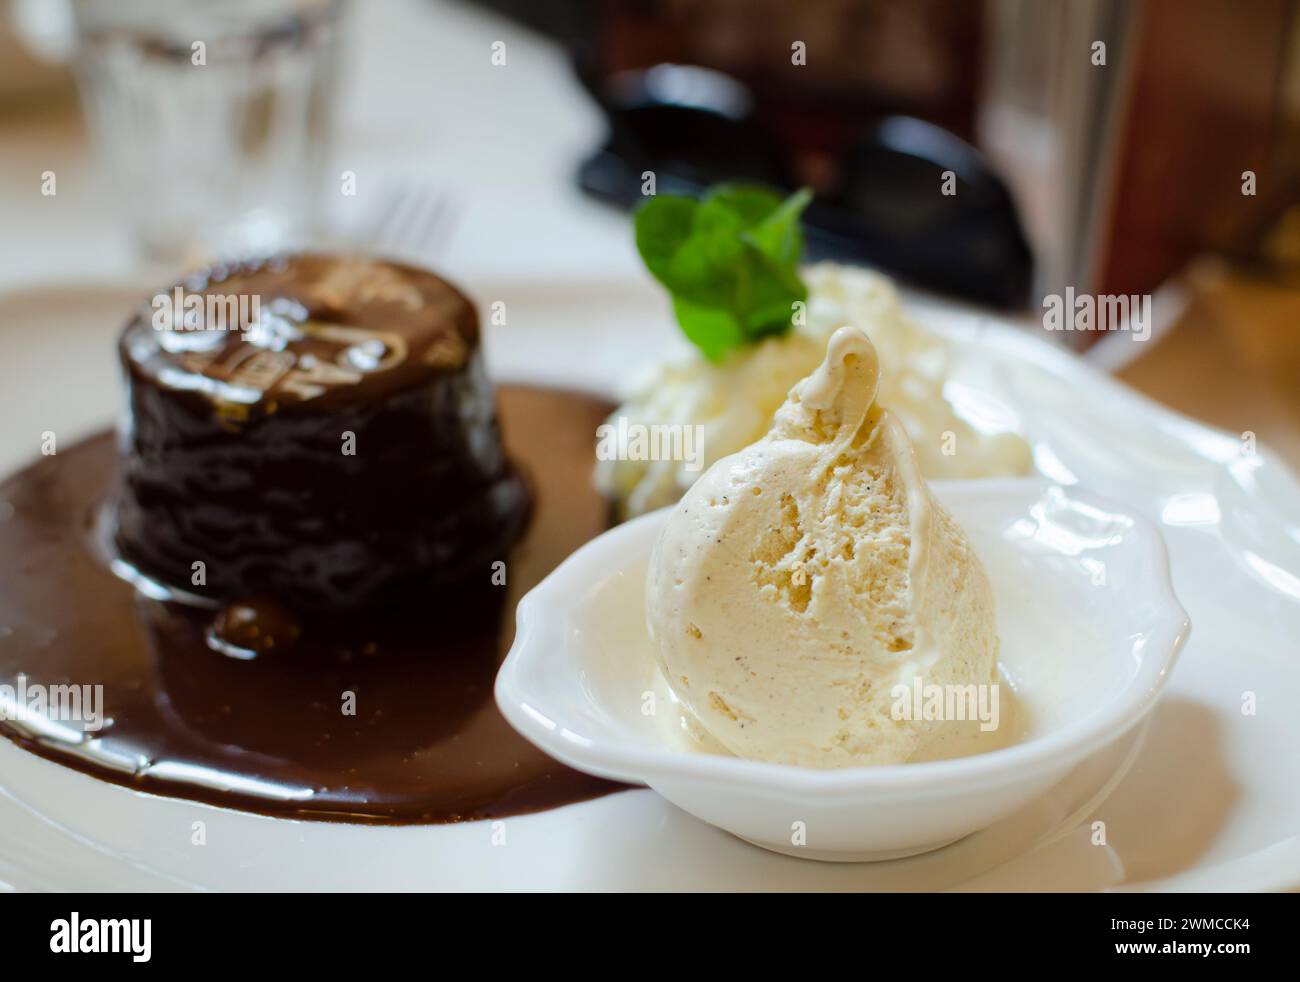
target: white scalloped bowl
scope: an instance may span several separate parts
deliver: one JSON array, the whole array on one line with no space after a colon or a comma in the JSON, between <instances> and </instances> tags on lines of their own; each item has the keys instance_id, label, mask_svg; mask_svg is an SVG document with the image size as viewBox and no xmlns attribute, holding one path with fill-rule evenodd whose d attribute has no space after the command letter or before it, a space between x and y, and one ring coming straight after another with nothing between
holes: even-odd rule
<instances>
[{"instance_id":1,"label":"white scalloped bowl","mask_svg":"<svg viewBox=\"0 0 1300 982\"><path fill-rule=\"evenodd\" d=\"M699 751L680 738L672 714L644 708L675 704L658 670L644 625L643 574L666 509L617 527L578 550L519 603L517 636L496 680L496 700L511 725L545 752L580 771L648 786L687 812L758 845L790 855L827 860L881 860L932 850L989 826L1032 802L1086 760L1100 757L1133 730L1151 710L1189 632L1189 619L1172 591L1165 545L1155 527L1113 501L1037 479L933 483L934 493L965 528L990 577L997 605L1003 678L1024 710L1024 731L1013 745L965 758L828 771L765 763Z\"/></svg>"}]
</instances>

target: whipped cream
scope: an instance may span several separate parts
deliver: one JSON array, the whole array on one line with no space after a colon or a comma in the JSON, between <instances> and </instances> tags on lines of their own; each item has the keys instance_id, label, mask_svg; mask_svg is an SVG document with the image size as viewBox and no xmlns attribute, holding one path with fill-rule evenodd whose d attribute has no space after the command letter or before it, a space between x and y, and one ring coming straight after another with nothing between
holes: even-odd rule
<instances>
[{"instance_id":1,"label":"whipped cream","mask_svg":"<svg viewBox=\"0 0 1300 982\"><path fill-rule=\"evenodd\" d=\"M836 329L851 324L866 330L884 368L880 383L882 401L889 405L912 440L922 473L928 478L966 478L1025 474L1033 467L1029 446L1014 432L981 432L959 416L943 393L951 359L950 344L906 317L891 281L872 271L823 263L802 271L810 292L806 316L786 335L769 338L732 353L721 365L711 364L697 354L651 368L633 383L623 404L611 415L610 424L622 424L620 432L635 432L649 426L699 427L704 468L761 438L793 385L816 370ZM700 460L649 459L615 451L596 464L595 485L616 504L623 517L631 517L676 502L700 475ZM949 439L958 452L944 452Z\"/></svg>"}]
</instances>

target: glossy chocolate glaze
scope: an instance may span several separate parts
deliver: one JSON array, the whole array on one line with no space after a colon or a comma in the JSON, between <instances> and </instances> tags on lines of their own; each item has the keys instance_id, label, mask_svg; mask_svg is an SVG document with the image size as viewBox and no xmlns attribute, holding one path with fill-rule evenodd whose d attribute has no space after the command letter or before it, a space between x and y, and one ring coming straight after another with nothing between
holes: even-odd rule
<instances>
[{"instance_id":1,"label":"glossy chocolate glaze","mask_svg":"<svg viewBox=\"0 0 1300 982\"><path fill-rule=\"evenodd\" d=\"M492 697L493 678L513 635L513 612L519 597L573 550L607 526L607 504L590 486L591 436L612 407L602 400L553 390L505 388L499 398L510 455L524 467L537 492L536 514L528 534L506 559L507 586L493 586L489 567L463 583L382 612L318 612L305 619L274 602L252 597L217 610L148 598L110 570L102 551L105 500L117 465L113 440L106 433L41 461L0 484L0 685L16 686L21 672L30 684L103 684L105 728L84 738L18 722L0 720L0 731L34 753L127 787L284 817L387 823L419 823L502 817L584 800L623 788L558 765L518 736L499 715ZM355 716L342 712L347 692L355 694Z\"/></svg>"},{"instance_id":2,"label":"glossy chocolate glaze","mask_svg":"<svg viewBox=\"0 0 1300 982\"><path fill-rule=\"evenodd\" d=\"M142 309L126 326L119 345L130 411L123 437L124 465L116 534L121 553L148 575L218 601L243 593L275 596L296 609L364 607L415 593L431 580L447 581L478 573L519 538L528 515L528 492L502 449L492 390L483 371L475 310L459 290L430 273L400 264L307 253L209 269L162 294L173 306ZM192 299L196 306L190 313L173 301Z\"/></svg>"}]
</instances>

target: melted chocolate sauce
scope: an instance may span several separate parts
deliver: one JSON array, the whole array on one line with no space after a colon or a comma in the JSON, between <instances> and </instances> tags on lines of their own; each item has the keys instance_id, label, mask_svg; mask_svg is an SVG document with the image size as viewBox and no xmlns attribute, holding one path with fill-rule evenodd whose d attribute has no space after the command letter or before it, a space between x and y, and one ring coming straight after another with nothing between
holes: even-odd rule
<instances>
[{"instance_id":1,"label":"melted chocolate sauce","mask_svg":"<svg viewBox=\"0 0 1300 982\"><path fill-rule=\"evenodd\" d=\"M491 695L496 670L513 637L513 613L519 597L607 524L607 504L590 486L591 435L612 407L601 400L557 391L508 387L498 393L509 452L531 479L537 499L531 530L506 560L506 586L493 585L491 568L467 584L444 588L416 603L380 612L315 612L304 620L267 598L247 597L219 611L148 597L112 571L101 549L103 509L118 467L112 436L104 433L37 463L0 484L0 684L103 685L103 729L60 739L58 730L0 719L0 732L35 754L134 789L283 817L379 823L432 823L507 816L551 808L620 790L623 786L575 772L553 761L518 736L500 716Z\"/></svg>"}]
</instances>

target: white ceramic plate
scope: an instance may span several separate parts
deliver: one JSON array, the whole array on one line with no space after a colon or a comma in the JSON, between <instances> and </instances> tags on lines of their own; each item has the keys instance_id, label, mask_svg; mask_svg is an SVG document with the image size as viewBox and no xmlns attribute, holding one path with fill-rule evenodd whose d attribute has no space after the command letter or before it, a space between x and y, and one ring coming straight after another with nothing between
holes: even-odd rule
<instances>
[{"instance_id":1,"label":"white ceramic plate","mask_svg":"<svg viewBox=\"0 0 1300 982\"><path fill-rule=\"evenodd\" d=\"M1159 524L1170 549L1175 590L1196 627L1139 747L1135 735L1102 770L1109 774L1134 755L1128 775L1107 799L1096 775L1076 775L1015 817L944 850L909 859L869 865L811 863L763 852L699 822L646 789L506 822L504 843L485 822L448 827L380 828L280 821L136 793L60 768L0 740L0 881L16 888L469 889L1265 889L1300 885L1300 664L1293 639L1300 635L1300 485L1268 454L1243 455L1240 441L1172 414L1030 335L949 308L913 308L962 345L950 393L961 402L991 399L1018 418L1045 476L1066 486L1078 482ZM31 288L0 297L0 470L7 472L36 455L45 429L68 442L114 420L119 396L112 344L127 309L157 284L142 287L57 285ZM547 380L609 392L636 364L680 345L659 292L647 283L470 282L479 302L506 301L509 324L488 329L489 362L501 377ZM206 846L193 845L194 821L206 822ZM1106 845L1093 845L1092 822L1105 822ZM1245 693L1255 694L1257 713L1243 714Z\"/></svg>"}]
</instances>

